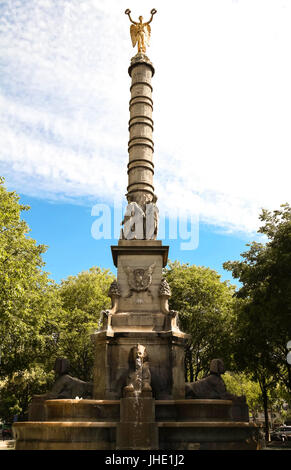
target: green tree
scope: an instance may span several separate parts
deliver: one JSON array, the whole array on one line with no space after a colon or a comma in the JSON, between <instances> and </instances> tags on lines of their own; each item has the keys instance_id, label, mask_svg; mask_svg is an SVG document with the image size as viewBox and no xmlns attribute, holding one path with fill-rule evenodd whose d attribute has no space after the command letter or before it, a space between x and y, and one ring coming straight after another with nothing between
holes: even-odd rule
<instances>
[{"instance_id":1,"label":"green tree","mask_svg":"<svg viewBox=\"0 0 291 470\"><path fill-rule=\"evenodd\" d=\"M42 270L44 263L41 256L46 250L45 245L37 245L35 241L28 236L29 228L25 221L21 219L21 213L30 207L19 204L19 196L14 192L7 191L4 185L4 179L0 178L0 185L0 380L6 385L1 387L1 399L5 395L15 374L30 374L36 364L47 364L47 368L50 369L50 355L55 349L54 333L58 330L57 319L57 313L61 306L55 284L48 279L48 274ZM13 407L11 395L10 400L10 408Z\"/></svg>"},{"instance_id":2,"label":"green tree","mask_svg":"<svg viewBox=\"0 0 291 470\"><path fill-rule=\"evenodd\" d=\"M287 351L286 346L287 342L291 337L291 207L287 203L278 210L271 212L264 209L259 217L263 224L258 232L267 237L267 243L252 242L248 251L241 254L243 260L223 263L224 268L232 272L233 277L239 279L243 286L236 292L236 297L242 300L238 312L235 330L236 341L234 354L238 367L249 372L260 385L264 404L267 438L269 425L268 418L268 401L271 391L277 383L282 382L291 392L291 369L286 360Z\"/></svg>"},{"instance_id":3,"label":"green tree","mask_svg":"<svg viewBox=\"0 0 291 470\"><path fill-rule=\"evenodd\" d=\"M239 396L245 395L247 403L249 407L250 414L255 421L259 412L263 409L261 390L259 384L255 382L243 372L237 373L233 373L227 372L223 375L223 379L226 385L228 391L233 394Z\"/></svg>"},{"instance_id":4,"label":"green tree","mask_svg":"<svg viewBox=\"0 0 291 470\"><path fill-rule=\"evenodd\" d=\"M62 327L58 339L58 351L59 355L67 358L70 362L70 373L83 380L88 381L92 379L93 359L93 350L90 336L94 330L98 329L101 311L110 307L110 299L108 296L108 292L110 285L115 278L109 271L98 267L93 267L86 271L82 272L75 276L70 276L60 284L59 291L62 304Z\"/></svg>"},{"instance_id":5,"label":"green tree","mask_svg":"<svg viewBox=\"0 0 291 470\"><path fill-rule=\"evenodd\" d=\"M29 369L18 371L8 377L0 383L0 393L1 397L0 404L0 415L1 419L8 422L12 421L14 416L18 415L20 419L25 419L27 415L28 406L33 395L46 392L49 384L53 382L54 378L54 374L53 371L47 372L43 364L32 364Z\"/></svg>"},{"instance_id":6,"label":"green tree","mask_svg":"<svg viewBox=\"0 0 291 470\"><path fill-rule=\"evenodd\" d=\"M190 334L191 338L186 348L185 359L185 381L195 381L204 374L208 373L211 359L221 357L225 362L226 366L230 366L231 356L233 310L235 302L233 296L235 288L226 282L222 282L217 272L209 268L175 262L169 263L169 267L163 272L171 288L172 295L169 301L170 308L178 311L182 330Z\"/></svg>"},{"instance_id":7,"label":"green tree","mask_svg":"<svg viewBox=\"0 0 291 470\"><path fill-rule=\"evenodd\" d=\"M21 217L23 211L27 211L30 207L20 204L18 195L14 192L6 191L3 178L0 181L0 330L0 417L11 420L14 414L25 414L33 394L42 393L49 389L54 379L53 367L56 357L67 357L71 365L70 373L84 380L90 380L93 366L93 354L90 334L97 328L101 310L109 307L110 303L107 293L114 276L108 271L95 267L76 276L71 276L58 285L48 278L48 273L44 272L42 255L46 250L46 246L37 244L28 234L30 230L27 224Z\"/></svg>"}]
</instances>

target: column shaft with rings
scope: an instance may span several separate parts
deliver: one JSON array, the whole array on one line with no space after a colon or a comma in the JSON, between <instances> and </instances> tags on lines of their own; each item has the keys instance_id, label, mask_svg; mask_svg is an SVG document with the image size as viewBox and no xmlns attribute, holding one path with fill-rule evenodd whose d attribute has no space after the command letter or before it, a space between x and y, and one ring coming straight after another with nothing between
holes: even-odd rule
<instances>
[{"instance_id":1,"label":"column shaft with rings","mask_svg":"<svg viewBox=\"0 0 291 470\"><path fill-rule=\"evenodd\" d=\"M144 211L146 204L156 202L153 183L154 168L153 159L154 145L152 136L153 132L153 122L152 115L153 107L151 79L154 74L154 67L146 55L142 53L138 53L131 61L129 71L132 81L130 89L131 93L130 105L129 136L128 150L129 154L128 173L127 199L129 203L136 202Z\"/></svg>"}]
</instances>

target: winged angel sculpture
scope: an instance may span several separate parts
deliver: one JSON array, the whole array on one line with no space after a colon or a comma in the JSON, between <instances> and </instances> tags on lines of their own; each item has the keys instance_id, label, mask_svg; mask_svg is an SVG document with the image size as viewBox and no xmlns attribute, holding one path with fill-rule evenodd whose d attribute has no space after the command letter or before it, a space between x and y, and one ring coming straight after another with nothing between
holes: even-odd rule
<instances>
[{"instance_id":1,"label":"winged angel sculpture","mask_svg":"<svg viewBox=\"0 0 291 470\"><path fill-rule=\"evenodd\" d=\"M133 21L130 15L131 12L128 8L125 12L129 17L132 24L130 28L130 32L133 48L137 43L139 53L146 53L146 45L149 46L149 42L151 33L151 29L150 24L152 20L155 13L158 11L154 9L151 10L151 17L149 21L143 24L143 18L141 15L138 22Z\"/></svg>"}]
</instances>

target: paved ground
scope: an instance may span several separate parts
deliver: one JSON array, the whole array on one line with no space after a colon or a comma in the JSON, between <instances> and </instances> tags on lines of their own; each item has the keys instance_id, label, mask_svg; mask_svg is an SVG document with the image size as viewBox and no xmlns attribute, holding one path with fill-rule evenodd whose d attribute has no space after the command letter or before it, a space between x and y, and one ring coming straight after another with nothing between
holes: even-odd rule
<instances>
[{"instance_id":1,"label":"paved ground","mask_svg":"<svg viewBox=\"0 0 291 470\"><path fill-rule=\"evenodd\" d=\"M291 440L289 443L283 444L279 442L273 442L269 443L265 449L262 450L291 450ZM3 450L14 450L14 440L0 440L0 451Z\"/></svg>"},{"instance_id":2,"label":"paved ground","mask_svg":"<svg viewBox=\"0 0 291 470\"><path fill-rule=\"evenodd\" d=\"M282 443L278 441L273 441L267 444L266 450L291 450L291 441L289 441L286 443Z\"/></svg>"},{"instance_id":3,"label":"paved ground","mask_svg":"<svg viewBox=\"0 0 291 470\"><path fill-rule=\"evenodd\" d=\"M0 450L13 450L14 448L14 440L0 440Z\"/></svg>"}]
</instances>

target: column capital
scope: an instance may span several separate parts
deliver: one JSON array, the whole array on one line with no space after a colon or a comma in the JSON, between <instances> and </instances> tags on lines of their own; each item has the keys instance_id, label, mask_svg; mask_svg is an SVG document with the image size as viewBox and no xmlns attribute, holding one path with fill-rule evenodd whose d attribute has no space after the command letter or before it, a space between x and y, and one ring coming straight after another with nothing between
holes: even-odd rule
<instances>
[{"instance_id":1,"label":"column capital","mask_svg":"<svg viewBox=\"0 0 291 470\"><path fill-rule=\"evenodd\" d=\"M151 68L152 72L152 76L154 75L155 71L154 67L152 63L148 57L143 53L138 53L133 57L131 59L131 64L129 67L128 72L131 77L132 70L134 67L143 64L147 65Z\"/></svg>"}]
</instances>

